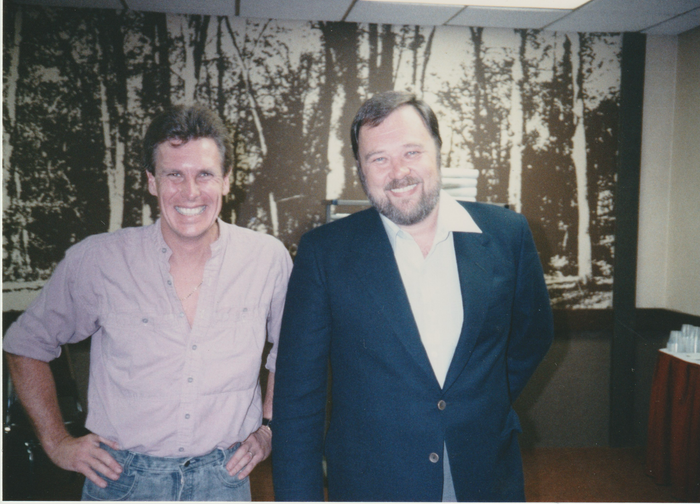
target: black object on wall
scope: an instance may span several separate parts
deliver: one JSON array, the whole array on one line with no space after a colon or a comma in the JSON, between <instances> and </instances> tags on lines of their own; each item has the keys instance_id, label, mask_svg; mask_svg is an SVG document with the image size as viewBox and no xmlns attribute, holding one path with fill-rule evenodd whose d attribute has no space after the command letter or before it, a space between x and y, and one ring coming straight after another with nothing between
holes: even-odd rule
<instances>
[{"instance_id":1,"label":"black object on wall","mask_svg":"<svg viewBox=\"0 0 700 504\"><path fill-rule=\"evenodd\" d=\"M615 208L616 219L613 294L614 327L611 348L610 405L610 447L634 446L634 411L636 334L634 330L636 310L636 275L637 261L639 192L641 159L642 125L646 35L638 33L624 33L623 40L621 70L621 93L620 97L618 175L616 187Z\"/></svg>"}]
</instances>

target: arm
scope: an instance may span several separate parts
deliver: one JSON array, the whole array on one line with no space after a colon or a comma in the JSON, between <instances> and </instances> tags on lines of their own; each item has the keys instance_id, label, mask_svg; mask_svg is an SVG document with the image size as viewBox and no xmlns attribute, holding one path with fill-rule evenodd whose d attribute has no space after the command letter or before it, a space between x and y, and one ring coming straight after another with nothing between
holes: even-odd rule
<instances>
[{"instance_id":1,"label":"arm","mask_svg":"<svg viewBox=\"0 0 700 504\"><path fill-rule=\"evenodd\" d=\"M27 357L6 353L8 366L16 392L30 419L44 450L52 461L61 468L81 473L102 488L108 484L95 472L98 471L110 479L117 480L122 470L121 466L104 450L99 447L100 441L118 450L116 443L93 434L89 434L79 438L73 438L65 428L59 407L54 378L48 363Z\"/></svg>"},{"instance_id":2,"label":"arm","mask_svg":"<svg viewBox=\"0 0 700 504\"><path fill-rule=\"evenodd\" d=\"M553 340L553 323L551 305L540 261L531 232L524 217L520 216L521 220L520 239L518 260L516 290L514 296L513 313L507 355L507 363L511 402L515 401L524 388L527 382L547 352Z\"/></svg>"},{"instance_id":3,"label":"arm","mask_svg":"<svg viewBox=\"0 0 700 504\"><path fill-rule=\"evenodd\" d=\"M268 426L262 426L252 433L244 440L228 462L226 468L231 476L238 474L238 479L243 479L249 475L257 464L263 461L270 455L272 448L272 431ZM263 418L272 419L273 394L275 376L275 372L269 372L267 380L267 385L263 405Z\"/></svg>"},{"instance_id":4,"label":"arm","mask_svg":"<svg viewBox=\"0 0 700 504\"><path fill-rule=\"evenodd\" d=\"M288 252L280 242L280 256L277 263L279 268L275 283L274 293L271 300L267 326L268 341L273 344L267 359L266 367L268 371L267 384L263 404L263 418L272 419L273 407L273 395L275 380L275 366L280 327L289 277L292 266L291 259ZM240 471L239 480L249 475L256 465L264 460L270 455L272 448L272 431L270 427L261 425L258 429L245 439L226 465L228 473L232 476Z\"/></svg>"}]
</instances>

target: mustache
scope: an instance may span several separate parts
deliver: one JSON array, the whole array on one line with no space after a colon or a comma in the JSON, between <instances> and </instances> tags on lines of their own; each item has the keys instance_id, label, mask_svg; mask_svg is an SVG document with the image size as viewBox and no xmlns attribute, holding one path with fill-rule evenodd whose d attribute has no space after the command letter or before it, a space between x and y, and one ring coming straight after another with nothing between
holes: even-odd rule
<instances>
[{"instance_id":1,"label":"mustache","mask_svg":"<svg viewBox=\"0 0 700 504\"><path fill-rule=\"evenodd\" d=\"M401 179L393 180L387 184L384 188L385 191L391 191L389 190L399 189L408 186L422 183L421 179L415 177L407 176Z\"/></svg>"}]
</instances>

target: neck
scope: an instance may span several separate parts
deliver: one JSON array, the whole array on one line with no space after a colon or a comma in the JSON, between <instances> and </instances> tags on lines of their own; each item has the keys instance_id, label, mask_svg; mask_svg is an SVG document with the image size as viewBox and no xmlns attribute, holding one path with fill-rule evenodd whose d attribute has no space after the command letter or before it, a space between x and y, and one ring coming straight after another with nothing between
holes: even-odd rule
<instances>
[{"instance_id":1,"label":"neck","mask_svg":"<svg viewBox=\"0 0 700 504\"><path fill-rule=\"evenodd\" d=\"M193 264L205 263L211 254L210 245L218 239L219 235L219 228L218 223L216 223L208 229L206 233L198 237L192 238L184 238L172 233L166 225L162 223L161 228L164 240L172 251L170 262L177 262Z\"/></svg>"},{"instance_id":2,"label":"neck","mask_svg":"<svg viewBox=\"0 0 700 504\"><path fill-rule=\"evenodd\" d=\"M432 247L437 230L437 226L439 206L439 201L438 203L428 216L420 222L406 226L398 225L401 229L410 234L419 246L424 256L426 258Z\"/></svg>"}]
</instances>

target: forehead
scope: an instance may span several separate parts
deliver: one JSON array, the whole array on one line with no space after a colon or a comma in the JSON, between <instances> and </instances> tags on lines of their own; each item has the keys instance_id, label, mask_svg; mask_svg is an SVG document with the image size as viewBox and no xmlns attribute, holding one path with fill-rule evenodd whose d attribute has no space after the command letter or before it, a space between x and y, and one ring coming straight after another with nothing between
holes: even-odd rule
<instances>
[{"instance_id":1,"label":"forehead","mask_svg":"<svg viewBox=\"0 0 700 504\"><path fill-rule=\"evenodd\" d=\"M379 124L375 126L368 124L363 125L359 130L358 141L361 150L370 146L375 147L384 143L399 142L425 142L432 139L431 133L415 108L409 105L404 105L391 113Z\"/></svg>"},{"instance_id":2,"label":"forehead","mask_svg":"<svg viewBox=\"0 0 700 504\"><path fill-rule=\"evenodd\" d=\"M156 169L161 168L191 168L210 169L219 167L223 169L223 160L216 142L210 138L200 138L187 141L183 141L178 139L166 140L158 145L155 152L155 161Z\"/></svg>"}]
</instances>

